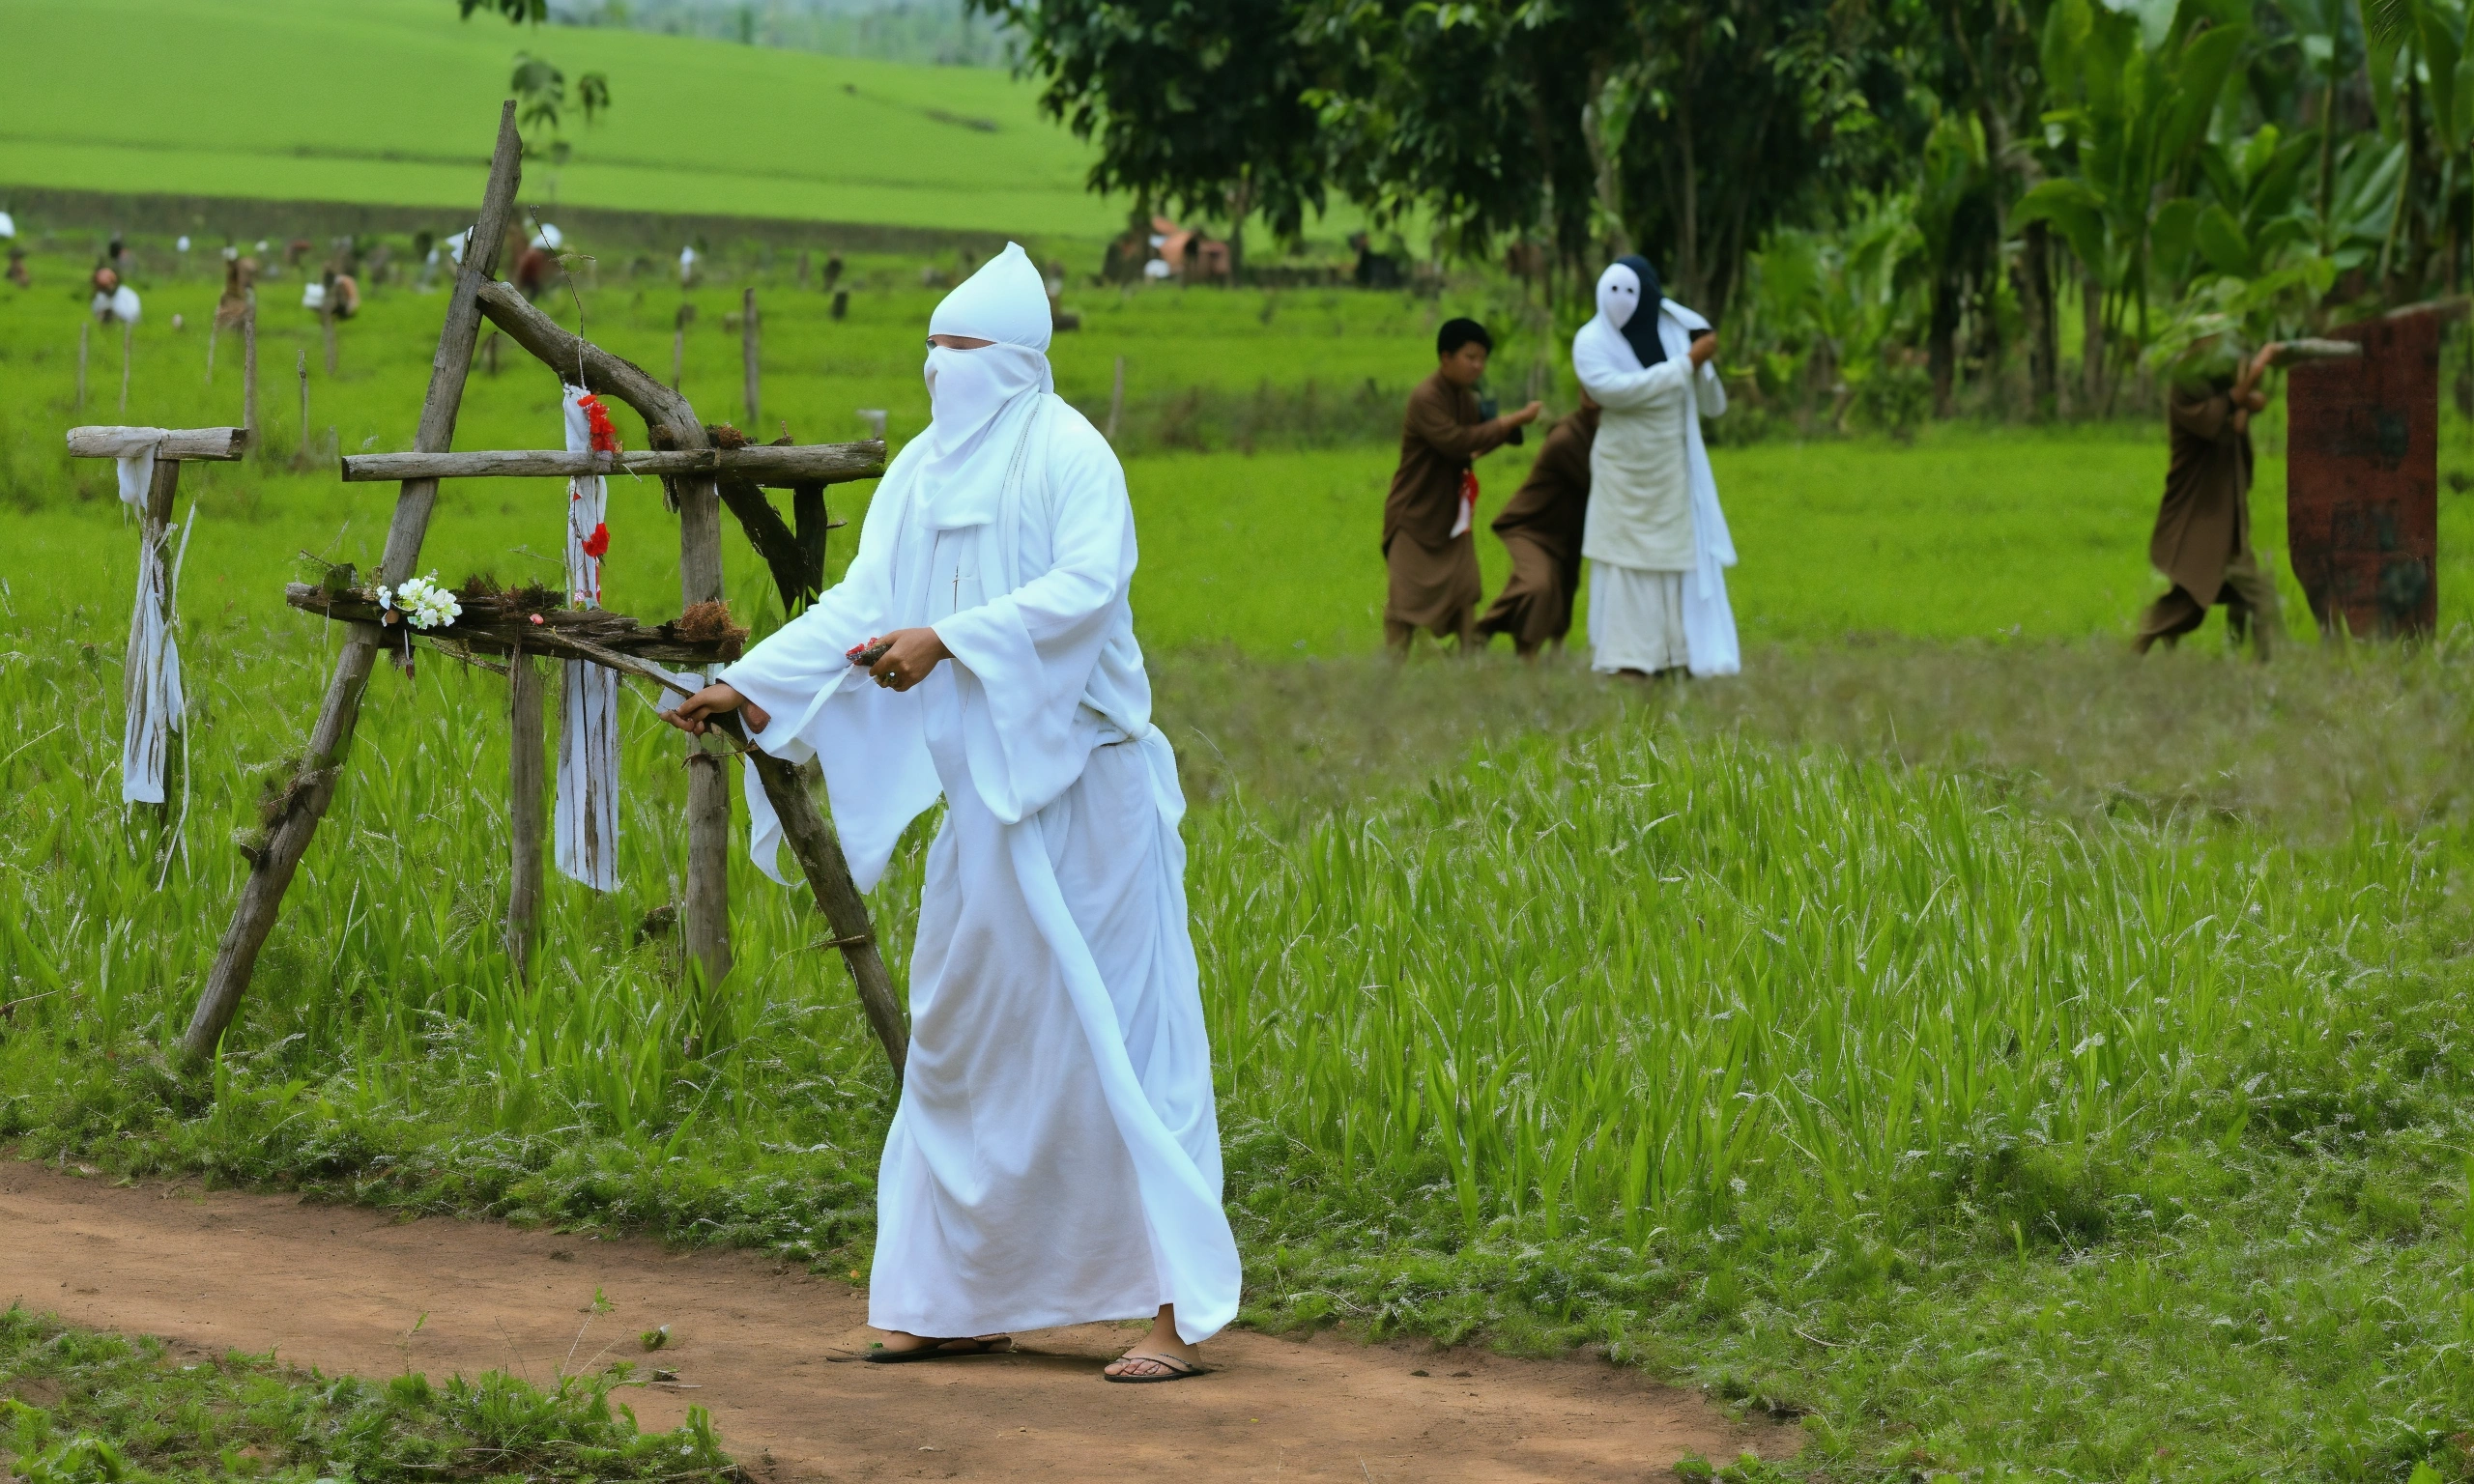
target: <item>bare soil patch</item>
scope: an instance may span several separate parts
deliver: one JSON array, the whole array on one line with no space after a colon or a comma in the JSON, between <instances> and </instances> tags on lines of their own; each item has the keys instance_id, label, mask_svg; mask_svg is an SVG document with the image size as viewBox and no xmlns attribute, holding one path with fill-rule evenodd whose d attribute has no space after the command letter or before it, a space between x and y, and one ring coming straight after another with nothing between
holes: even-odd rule
<instances>
[{"instance_id":1,"label":"bare soil patch","mask_svg":"<svg viewBox=\"0 0 2474 1484\"><path fill-rule=\"evenodd\" d=\"M398 1220L379 1212L172 1184L118 1184L16 1161L0 1166L0 1296L85 1327L152 1334L212 1350L272 1351L296 1363L381 1378L410 1368L440 1376L503 1368L540 1384L620 1358L676 1373L676 1382L620 1393L647 1426L670 1426L705 1405L735 1456L766 1479L1180 1477L1218 1480L1600 1481L1657 1477L1688 1450L1715 1459L1793 1452L1801 1435L1789 1427L1738 1425L1702 1398L1587 1357L1541 1361L1405 1343L1367 1345L1328 1334L1302 1341L1230 1331L1204 1348L1214 1376L1159 1386L1106 1385L1099 1371L1139 1334L1102 1324L1024 1334L1019 1354L891 1368L855 1363L871 1339L859 1287L744 1252L669 1251L647 1240L597 1240L458 1219ZM639 1335L666 1325L662 1350L647 1356Z\"/></svg>"}]
</instances>

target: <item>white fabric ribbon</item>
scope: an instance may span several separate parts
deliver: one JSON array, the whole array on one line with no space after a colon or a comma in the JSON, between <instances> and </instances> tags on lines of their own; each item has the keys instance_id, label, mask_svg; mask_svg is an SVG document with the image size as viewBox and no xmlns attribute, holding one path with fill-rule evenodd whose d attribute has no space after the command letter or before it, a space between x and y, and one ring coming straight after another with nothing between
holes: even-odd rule
<instances>
[{"instance_id":1,"label":"white fabric ribbon","mask_svg":"<svg viewBox=\"0 0 2474 1484\"><path fill-rule=\"evenodd\" d=\"M120 501L143 512L149 496L158 449L170 431L159 427L115 426L91 429L86 442L116 461Z\"/></svg>"},{"instance_id":2,"label":"white fabric ribbon","mask_svg":"<svg viewBox=\"0 0 2474 1484\"><path fill-rule=\"evenodd\" d=\"M615 891L618 819L618 673L589 662L569 660L562 663L561 716L553 835L556 866L565 875L600 891ZM598 609L601 591L599 558L587 554L584 544L607 519L607 480L600 475L571 478L565 546L567 598L572 607ZM590 449L590 414L578 404L586 389L568 385L561 389L567 450L580 453Z\"/></svg>"},{"instance_id":3,"label":"white fabric ribbon","mask_svg":"<svg viewBox=\"0 0 2474 1484\"><path fill-rule=\"evenodd\" d=\"M168 523L158 534L141 536L137 584L125 666L126 719L122 761L123 802L164 803L170 733L185 728L185 695L180 658L170 617L175 613L178 576L196 510L193 503L178 551L165 559L172 536Z\"/></svg>"}]
</instances>

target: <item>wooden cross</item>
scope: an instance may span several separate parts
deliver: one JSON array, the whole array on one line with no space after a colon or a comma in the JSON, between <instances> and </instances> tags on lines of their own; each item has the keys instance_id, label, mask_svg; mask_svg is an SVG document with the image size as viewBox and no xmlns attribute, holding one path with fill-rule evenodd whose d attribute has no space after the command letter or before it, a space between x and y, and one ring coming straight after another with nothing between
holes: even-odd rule
<instances>
[{"instance_id":1,"label":"wooden cross","mask_svg":"<svg viewBox=\"0 0 2474 1484\"><path fill-rule=\"evenodd\" d=\"M175 622L173 590L169 578L170 524L183 462L192 461L231 462L243 458L248 440L242 428L217 427L164 431L155 445L152 477L141 513L141 549L161 563L166 576L156 591L160 619L167 633ZM69 453L76 458L116 458L129 449L132 435L153 436L157 430L109 425L72 427L67 436ZM186 765L187 729L177 729L179 751L168 757L167 774ZM132 663L124 680L131 696L146 679ZM167 804L158 807L168 819Z\"/></svg>"},{"instance_id":2,"label":"wooden cross","mask_svg":"<svg viewBox=\"0 0 2474 1484\"><path fill-rule=\"evenodd\" d=\"M443 637L465 649L509 653L516 851L508 946L524 958L539 877L541 751L539 686L529 654L565 655L642 674L652 657L710 661L727 639L718 516L727 499L780 577L775 550L814 544L820 578L823 484L881 474L882 443L720 448L685 399L631 363L561 328L495 275L520 177L521 146L511 101L503 106L489 182L450 297L413 452L342 459L346 480L399 480L398 501L375 582L394 588L414 574L441 478L499 475L581 474L635 471L659 474L680 519L682 620L648 628L621 615L530 607L520 592L475 603ZM347 580L288 589L286 601L349 625L302 767L282 795L180 1048L191 1060L210 1057L235 1014L290 881L333 793L377 652L388 640L387 614ZM610 455L526 451L453 454L449 444L483 318L546 366L598 393L618 396L646 418L654 451ZM830 824L814 804L796 768L754 751L748 753L854 978L860 1001L898 1078L906 1055L906 1032L865 910ZM723 757L691 746L684 947L706 986L716 985L732 965L727 923L730 784ZM804 517L794 537L757 490L758 483L791 483ZM696 631L698 614L721 614L722 637ZM811 495L818 519L804 519Z\"/></svg>"}]
</instances>

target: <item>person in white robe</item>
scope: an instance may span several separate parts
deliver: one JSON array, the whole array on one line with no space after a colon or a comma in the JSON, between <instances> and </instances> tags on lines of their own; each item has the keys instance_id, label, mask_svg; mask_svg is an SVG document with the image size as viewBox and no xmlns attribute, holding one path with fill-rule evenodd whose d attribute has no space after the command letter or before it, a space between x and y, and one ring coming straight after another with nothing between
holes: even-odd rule
<instances>
[{"instance_id":1,"label":"person in white robe","mask_svg":"<svg viewBox=\"0 0 2474 1484\"><path fill-rule=\"evenodd\" d=\"M1016 1330L1140 1316L1154 1321L1146 1339L1107 1370L1109 1381L1165 1382L1202 1374L1194 1347L1234 1318L1242 1269L1225 1213L1208 1047L1183 883L1182 798L1171 746L1150 720L1150 692L1127 597L1137 553L1123 471L1101 434L1051 390L1049 304L1036 267L1012 244L938 304L929 323L932 425L894 459L870 506L848 576L670 716L693 732L714 712L743 707L755 746L787 760L820 759L834 821L861 889L875 885L906 825L942 796L946 812L929 848L909 992L913 1042L881 1161L869 1322L891 1334L868 1358L891 1362L987 1353ZM778 880L780 831L750 769L748 791L756 864ZM888 645L867 670L849 657L880 640Z\"/></svg>"},{"instance_id":2,"label":"person in white robe","mask_svg":"<svg viewBox=\"0 0 2474 1484\"><path fill-rule=\"evenodd\" d=\"M1598 313L1575 335L1571 357L1578 381L1604 411L1591 455L1592 487L1581 551L1589 565L1588 625L1593 671L1642 677L1684 671L1700 677L1740 672L1740 647L1723 573L1738 560L1721 508L1699 421L1723 414L1727 400L1715 368L1716 336L1704 317L1663 297L1654 271L1643 257L1628 256L1608 267L1597 284Z\"/></svg>"}]
</instances>

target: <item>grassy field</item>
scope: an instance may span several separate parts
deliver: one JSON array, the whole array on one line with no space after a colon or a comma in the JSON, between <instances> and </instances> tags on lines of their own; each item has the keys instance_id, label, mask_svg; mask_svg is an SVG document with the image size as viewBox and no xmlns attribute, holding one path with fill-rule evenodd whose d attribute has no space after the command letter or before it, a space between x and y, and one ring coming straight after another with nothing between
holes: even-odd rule
<instances>
[{"instance_id":1,"label":"grassy field","mask_svg":"<svg viewBox=\"0 0 2474 1484\"><path fill-rule=\"evenodd\" d=\"M1435 301L1345 291L1166 290L1069 290L1085 328L1056 338L1059 391L1104 421L1117 357L1127 364L1126 460L1146 554L1136 595L1143 638L1158 648L1227 643L1256 654L1341 654L1379 644L1383 567L1375 546L1400 399L1431 364L1431 328L1446 315L1473 312L1506 328L1501 381L1518 386L1539 348L1500 291L1467 290ZM2165 459L2159 430L2127 424L2065 430L1940 427L1910 447L1877 440L1721 447L1714 458L1743 561L1731 585L1746 640L1802 642L1858 636L2063 638L2122 634L2155 589L2144 549ZM342 331L341 373L326 376L315 323L281 280L262 292L268 461L192 471L188 490L201 503L189 582L214 613L267 618L279 608L279 586L230 587L255 551L367 562L383 539L388 495L290 466L302 443L296 359L307 356L311 444L352 450L409 447L444 298L385 289ZM87 412L72 411L79 304L61 282L82 274L73 258L43 256L37 289L0 296L0 367L29 394L0 413L0 497L17 507L21 547L35 563L92 545L126 562L107 468L56 453L59 430L73 421L118 420L121 347L106 335L93 348ZM917 342L935 295L893 261L861 263L848 321L830 321L822 296L765 281L764 422L814 440L863 436L856 408L884 408L896 444L926 424ZM742 418L735 285L689 292L610 271L579 295L589 334L665 374L678 304L695 303L681 386L710 420ZM152 283L131 357L129 419L172 426L239 420L236 347L225 342L215 385L205 382L210 284L168 274ZM428 556L450 581L474 571L533 576L555 537L555 487L496 482L449 487L433 527ZM653 485L616 487L612 606L651 616L675 603L675 543ZM499 375L474 377L459 430L460 447L535 447L556 432L555 386L541 368L511 353ZM2310 628L2283 556L2281 425L2263 436L2257 543L2285 582L2289 617ZM1482 521L1516 489L1528 451L1509 448L1482 463ZM2446 497L2442 549L2474 551L2474 500ZM733 590L752 598L763 589L754 556L734 546ZM2442 581L2443 622L2474 617L2464 587ZM1501 545L1482 535L1479 547L1490 588L1504 576ZM2465 429L2452 427L2445 460L2474 469ZM561 295L544 303L573 325L578 304Z\"/></svg>"},{"instance_id":2,"label":"grassy field","mask_svg":"<svg viewBox=\"0 0 2474 1484\"><path fill-rule=\"evenodd\" d=\"M38 1484L138 1484L204 1478L350 1479L379 1484L383 1481L523 1477L534 1470L574 1480L720 1480L734 1477L702 1409L676 1433L645 1435L614 1413L610 1392L628 1375L623 1362L601 1376L567 1378L546 1393L500 1371L434 1385L416 1372L372 1384L277 1364L271 1356L175 1354L158 1342L70 1330L13 1305L0 1315L0 1470Z\"/></svg>"},{"instance_id":3,"label":"grassy field","mask_svg":"<svg viewBox=\"0 0 2474 1484\"><path fill-rule=\"evenodd\" d=\"M2267 669L2223 661L2210 641L2135 666L2118 642L2151 586L2143 553L2164 452L2150 430L1936 430L1919 442L1722 448L1751 664L1740 681L1635 692L1553 665L1392 666L1372 656L1383 442L1237 433L1246 399L1331 409L1369 377L1392 398L1425 365L1430 321L1453 302L1165 292L1098 299L1057 356L1063 389L1089 406L1125 354L1146 429L1128 464L1146 553L1135 601L1191 790L1191 888L1252 1323L1418 1331L1543 1350L1583 1343L1805 1424L1804 1475L2403 1480L2421 1463L2459 1478L2474 1407L2468 920L2468 608L2444 580L2445 638L2404 650L2302 643ZM0 703L24 720L0 758L0 1139L126 1171L181 1170L388 1204L751 1243L847 1271L864 1253L890 1085L798 899L734 867L737 971L706 1000L677 993L676 945L650 914L675 899L683 777L649 707L627 707L620 891L551 884L545 971L515 983L497 945L505 761L497 681L440 662L373 684L348 776L212 1077L186 1081L156 1049L185 1018L244 867L223 842L309 717L331 638L273 600L299 547L366 560L388 500L282 465L298 440L283 381L268 396L274 459L207 472L184 592L195 744L185 850L117 806L118 665L131 556L103 473L60 459L75 304L51 290L0 302L0 366L24 394L0 428L13 539L0 568ZM929 298L887 269L842 327L787 293L768 299L768 404L807 437L849 433L851 407L887 407L898 437L925 418L912 356ZM312 380L313 426L378 448L406 441L441 300L401 294L348 326L343 377ZM441 502L432 559L516 577L553 542L554 491L470 487ZM203 343L165 327L193 286L162 284L138 343L132 420L228 419L232 389L203 386ZM615 602L667 614L675 543L649 488L619 487ZM533 445L553 424L549 381L510 366L475 380L461 444ZM585 304L591 332L663 369L675 294L605 279ZM712 417L735 413L717 296L692 338L687 387ZM873 902L903 976L925 844L914 836ZM269 362L283 366L310 329L270 312ZM2450 571L2474 532L2454 497L2444 510ZM2270 463L2257 503L2272 550L2280 471ZM98 356L91 404L117 394L117 352ZM1486 465L1488 507L1510 494L1516 459ZM733 591L760 591L753 561L734 552Z\"/></svg>"},{"instance_id":4,"label":"grassy field","mask_svg":"<svg viewBox=\"0 0 2474 1484\"><path fill-rule=\"evenodd\" d=\"M562 170L531 172L530 201L1097 238L1121 229L1124 209L1083 191L1090 152L1036 113L1034 88L1000 70L928 67L827 57L613 29L516 30L481 15L464 24L446 0L275 0L241 7L209 0L103 0L83 7L4 0L0 24L12 43L0 55L0 183L103 190L435 206L469 213L483 185L498 108L519 47L551 57L569 74L605 71L616 103L603 126L568 125L576 154ZM103 75L144 77L145 86L105 87Z\"/></svg>"}]
</instances>

